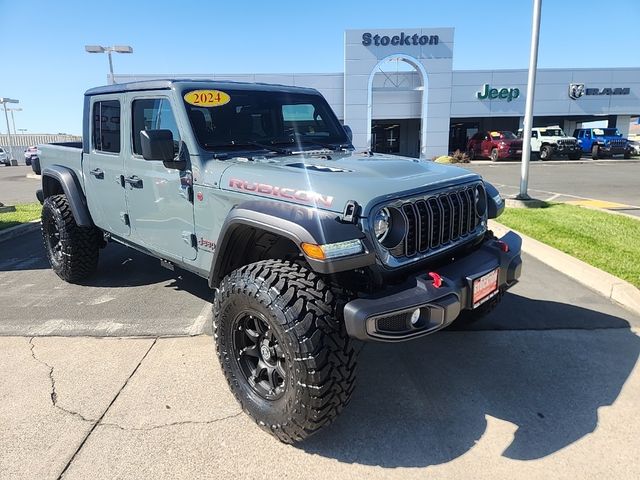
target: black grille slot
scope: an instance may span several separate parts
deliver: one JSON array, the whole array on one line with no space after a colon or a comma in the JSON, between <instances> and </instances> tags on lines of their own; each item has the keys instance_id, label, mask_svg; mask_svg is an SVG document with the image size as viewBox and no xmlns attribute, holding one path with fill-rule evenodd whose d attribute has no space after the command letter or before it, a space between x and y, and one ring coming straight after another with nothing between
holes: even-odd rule
<instances>
[{"instance_id":1,"label":"black grille slot","mask_svg":"<svg viewBox=\"0 0 640 480\"><path fill-rule=\"evenodd\" d=\"M457 193L449 193L449 199L452 206L452 228L451 239L456 240L460 235L461 226L460 228L461 221L461 204Z\"/></svg>"},{"instance_id":2,"label":"black grille slot","mask_svg":"<svg viewBox=\"0 0 640 480\"><path fill-rule=\"evenodd\" d=\"M407 218L408 222L407 234L405 240L405 253L407 256L411 256L415 254L417 250L418 219L413 204L404 204L402 209Z\"/></svg>"},{"instance_id":3,"label":"black grille slot","mask_svg":"<svg viewBox=\"0 0 640 480\"><path fill-rule=\"evenodd\" d=\"M398 332L407 331L409 328L409 321L410 313L401 313L403 314L398 314L381 318L377 320L376 325L376 329L381 332Z\"/></svg>"},{"instance_id":4,"label":"black grille slot","mask_svg":"<svg viewBox=\"0 0 640 480\"><path fill-rule=\"evenodd\" d=\"M442 220L442 211L439 202L433 197L428 199L427 204L431 214L432 222L433 227L432 228L430 238L430 242L431 248L437 248L440 244L440 234L442 226L441 224Z\"/></svg>"},{"instance_id":5,"label":"black grille slot","mask_svg":"<svg viewBox=\"0 0 640 480\"><path fill-rule=\"evenodd\" d=\"M451 232L452 208L447 195L443 195L438 198L438 200L441 205L443 209L443 217L441 237L443 244L448 243L451 238Z\"/></svg>"},{"instance_id":6,"label":"black grille slot","mask_svg":"<svg viewBox=\"0 0 640 480\"><path fill-rule=\"evenodd\" d=\"M418 200L415 204L420 220L420 225L418 247L419 252L423 252L429 249L429 245L431 236L431 229L433 228L431 224L431 216L425 200Z\"/></svg>"},{"instance_id":7,"label":"black grille slot","mask_svg":"<svg viewBox=\"0 0 640 480\"><path fill-rule=\"evenodd\" d=\"M466 235L468 231L468 215L470 210L467 203L467 198L465 193L462 191L457 193L460 204L460 235Z\"/></svg>"}]
</instances>

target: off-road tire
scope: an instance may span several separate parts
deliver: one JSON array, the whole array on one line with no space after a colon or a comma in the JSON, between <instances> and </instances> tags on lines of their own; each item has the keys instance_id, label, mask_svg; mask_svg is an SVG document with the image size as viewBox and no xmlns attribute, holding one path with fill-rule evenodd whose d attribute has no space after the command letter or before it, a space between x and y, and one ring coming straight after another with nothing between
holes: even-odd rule
<instances>
[{"instance_id":1,"label":"off-road tire","mask_svg":"<svg viewBox=\"0 0 640 480\"><path fill-rule=\"evenodd\" d=\"M599 147L598 145L594 145L592 146L591 155L593 160L597 160L599 157L600 156Z\"/></svg>"},{"instance_id":2,"label":"off-road tire","mask_svg":"<svg viewBox=\"0 0 640 480\"><path fill-rule=\"evenodd\" d=\"M86 278L94 273L97 268L100 247L102 243L100 232L96 227L79 227L76 223L65 195L60 194L47 197L44 202L41 217L41 229L46 253L51 266L55 273L64 280L71 283L75 283Z\"/></svg>"},{"instance_id":3,"label":"off-road tire","mask_svg":"<svg viewBox=\"0 0 640 480\"><path fill-rule=\"evenodd\" d=\"M468 157L471 161L475 160L475 150L473 149L471 149L467 151L467 155Z\"/></svg>"},{"instance_id":4,"label":"off-road tire","mask_svg":"<svg viewBox=\"0 0 640 480\"><path fill-rule=\"evenodd\" d=\"M302 265L282 260L264 260L235 270L223 279L214 299L213 322L217 354L231 390L245 412L253 418L260 427L286 444L301 441L332 422L349 402L355 385L356 361L357 354L352 340L347 336L341 314L343 299L322 278ZM240 323L247 315L260 317L268 327L268 331L278 342L282 354L281 367L286 374L282 379L280 398L268 399L256 389L256 375L251 376L253 387L242 365L241 356L246 354L236 345L243 332ZM266 361L261 350L251 349L260 352L260 359Z\"/></svg>"},{"instance_id":5,"label":"off-road tire","mask_svg":"<svg viewBox=\"0 0 640 480\"><path fill-rule=\"evenodd\" d=\"M632 156L630 151L625 151L623 157L625 159L630 159L631 157Z\"/></svg>"},{"instance_id":6,"label":"off-road tire","mask_svg":"<svg viewBox=\"0 0 640 480\"><path fill-rule=\"evenodd\" d=\"M579 160L581 157L581 153L570 153L569 155L568 153L568 158L571 160Z\"/></svg>"},{"instance_id":7,"label":"off-road tire","mask_svg":"<svg viewBox=\"0 0 640 480\"><path fill-rule=\"evenodd\" d=\"M490 153L490 160L493 162L497 162L499 159L499 153L497 148L493 148Z\"/></svg>"},{"instance_id":8,"label":"off-road tire","mask_svg":"<svg viewBox=\"0 0 640 480\"><path fill-rule=\"evenodd\" d=\"M547 145L543 145L540 150L539 157L541 161L544 161L549 160L552 158L552 154L553 150L550 146Z\"/></svg>"}]
</instances>

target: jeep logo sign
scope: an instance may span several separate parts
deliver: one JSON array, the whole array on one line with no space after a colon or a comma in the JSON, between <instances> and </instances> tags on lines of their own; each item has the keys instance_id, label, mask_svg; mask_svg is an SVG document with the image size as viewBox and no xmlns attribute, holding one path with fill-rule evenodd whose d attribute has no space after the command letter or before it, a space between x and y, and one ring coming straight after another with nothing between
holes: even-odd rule
<instances>
[{"instance_id":1,"label":"jeep logo sign","mask_svg":"<svg viewBox=\"0 0 640 480\"><path fill-rule=\"evenodd\" d=\"M377 34L373 35L368 32L362 34L362 45L369 46L373 44L376 46L386 46L390 45L395 46L426 45L438 45L439 41L439 35L423 35L415 34L411 35L403 32L399 35L390 36Z\"/></svg>"},{"instance_id":2,"label":"jeep logo sign","mask_svg":"<svg viewBox=\"0 0 640 480\"><path fill-rule=\"evenodd\" d=\"M584 95L590 96L609 95L630 95L630 87L602 88L585 88L585 84L581 83L570 83L568 94L570 98L576 100Z\"/></svg>"},{"instance_id":3,"label":"jeep logo sign","mask_svg":"<svg viewBox=\"0 0 640 480\"><path fill-rule=\"evenodd\" d=\"M520 95L520 90L517 88L503 88L499 89L495 88L491 88L489 84L484 84L481 91L478 91L476 95L479 100L492 99L505 99L509 102L519 97Z\"/></svg>"}]
</instances>

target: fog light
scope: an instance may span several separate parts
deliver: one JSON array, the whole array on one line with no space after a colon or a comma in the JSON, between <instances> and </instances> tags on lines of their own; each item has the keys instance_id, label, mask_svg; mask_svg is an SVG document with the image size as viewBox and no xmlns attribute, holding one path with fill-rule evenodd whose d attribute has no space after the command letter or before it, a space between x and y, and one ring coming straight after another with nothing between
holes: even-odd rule
<instances>
[{"instance_id":1,"label":"fog light","mask_svg":"<svg viewBox=\"0 0 640 480\"><path fill-rule=\"evenodd\" d=\"M410 320L410 322L412 326L416 326L420 320L420 317L421 313L420 309L416 309L412 314Z\"/></svg>"}]
</instances>

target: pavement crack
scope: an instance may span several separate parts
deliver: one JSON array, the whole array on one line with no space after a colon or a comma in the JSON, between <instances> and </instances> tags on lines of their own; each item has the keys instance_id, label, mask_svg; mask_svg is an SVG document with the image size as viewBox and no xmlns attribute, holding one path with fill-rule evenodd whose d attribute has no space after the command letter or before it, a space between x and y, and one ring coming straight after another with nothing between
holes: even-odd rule
<instances>
[{"instance_id":1,"label":"pavement crack","mask_svg":"<svg viewBox=\"0 0 640 480\"><path fill-rule=\"evenodd\" d=\"M67 414L74 416L83 421L92 423L96 421L95 419L91 419L84 416L78 412L68 409L60 405L58 401L58 396L54 374L54 367L37 357L35 350L35 345L33 341L36 337L30 337L29 342L31 355L34 360L48 368L49 370L48 374L51 386L50 397L53 407L54 407Z\"/></svg>"},{"instance_id":2,"label":"pavement crack","mask_svg":"<svg viewBox=\"0 0 640 480\"><path fill-rule=\"evenodd\" d=\"M116 423L100 423L99 427L111 427L119 429L123 431L149 431L177 426L188 425L206 425L213 424L231 419L236 418L243 414L243 410L239 412L216 419L199 421L197 420L191 420L179 421L147 427L126 427Z\"/></svg>"},{"instance_id":3,"label":"pavement crack","mask_svg":"<svg viewBox=\"0 0 640 480\"><path fill-rule=\"evenodd\" d=\"M77 456L91 435L110 409L124 389L125 389L131 379L136 373L155 345L156 345L158 338L156 337L142 357L140 359L136 366L115 395L109 404L98 419L94 421L92 426L73 454L70 458L57 478L59 480L64 476L66 472Z\"/></svg>"}]
</instances>

